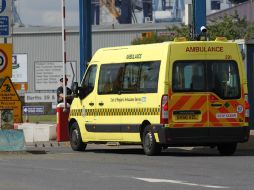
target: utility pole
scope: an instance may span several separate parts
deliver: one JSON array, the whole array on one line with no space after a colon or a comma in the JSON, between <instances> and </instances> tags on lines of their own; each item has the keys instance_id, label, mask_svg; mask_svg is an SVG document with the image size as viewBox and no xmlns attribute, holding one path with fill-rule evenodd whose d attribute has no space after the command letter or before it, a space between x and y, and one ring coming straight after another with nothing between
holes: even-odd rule
<instances>
[{"instance_id":1,"label":"utility pole","mask_svg":"<svg viewBox=\"0 0 254 190\"><path fill-rule=\"evenodd\" d=\"M79 0L79 4L80 28L80 82L82 79L84 74L87 67L88 62L91 60L92 54L92 40L91 21L91 0Z\"/></svg>"},{"instance_id":2,"label":"utility pole","mask_svg":"<svg viewBox=\"0 0 254 190\"><path fill-rule=\"evenodd\" d=\"M202 26L206 26L206 0L192 0L193 12L193 20L194 36L192 37L197 37L200 33L200 29Z\"/></svg>"}]
</instances>

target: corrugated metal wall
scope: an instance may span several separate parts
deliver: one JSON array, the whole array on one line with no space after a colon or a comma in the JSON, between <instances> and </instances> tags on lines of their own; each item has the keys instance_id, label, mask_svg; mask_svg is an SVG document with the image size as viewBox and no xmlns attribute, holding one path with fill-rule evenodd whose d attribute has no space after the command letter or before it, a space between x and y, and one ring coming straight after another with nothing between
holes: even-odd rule
<instances>
[{"instance_id":1,"label":"corrugated metal wall","mask_svg":"<svg viewBox=\"0 0 254 190\"><path fill-rule=\"evenodd\" d=\"M14 35L13 42L13 53L18 54L27 54L28 62L28 86L29 92L35 92L35 76L34 74L35 70L34 63L37 61L60 61L62 60L61 47L61 36L58 34L24 34L20 35ZM72 42L75 40L69 40L68 47L69 50L73 50L73 46L71 49ZM74 60L75 55L71 54L68 53L68 60L70 60L72 56ZM75 60L77 60L79 55L80 54L76 54L76 56ZM78 47L74 48L78 50Z\"/></svg>"},{"instance_id":2,"label":"corrugated metal wall","mask_svg":"<svg viewBox=\"0 0 254 190\"><path fill-rule=\"evenodd\" d=\"M35 87L35 77L34 72L35 70L34 63L38 61L46 61L51 62L62 61L61 28L48 29L36 27L36 30L23 28L14 30L13 39L13 54L28 54L28 92L36 92ZM140 30L136 29L126 30L101 30L93 31L92 42L92 51L94 54L96 50L103 47L120 46L125 45L129 45L133 39L139 36L144 31L164 31L167 29L159 29L155 28L153 29L146 29ZM74 30L67 30L67 40L66 45L67 57L67 61L77 61L77 78L80 79L79 72L80 74L79 65L79 36L78 27Z\"/></svg>"}]
</instances>

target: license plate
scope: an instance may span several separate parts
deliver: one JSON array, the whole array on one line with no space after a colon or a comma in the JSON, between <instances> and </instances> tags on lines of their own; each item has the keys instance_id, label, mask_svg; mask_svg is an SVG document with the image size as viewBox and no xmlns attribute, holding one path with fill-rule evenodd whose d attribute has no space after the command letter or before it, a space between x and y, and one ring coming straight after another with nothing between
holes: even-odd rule
<instances>
[{"instance_id":1,"label":"license plate","mask_svg":"<svg viewBox=\"0 0 254 190\"><path fill-rule=\"evenodd\" d=\"M178 114L180 115L175 115L176 120L198 120L198 115L190 114Z\"/></svg>"}]
</instances>

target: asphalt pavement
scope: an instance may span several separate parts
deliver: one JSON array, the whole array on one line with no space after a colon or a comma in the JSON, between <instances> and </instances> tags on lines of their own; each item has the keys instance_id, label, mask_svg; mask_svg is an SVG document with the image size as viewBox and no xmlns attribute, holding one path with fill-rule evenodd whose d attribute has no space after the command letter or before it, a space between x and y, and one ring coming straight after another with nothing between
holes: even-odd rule
<instances>
[{"instance_id":1,"label":"asphalt pavement","mask_svg":"<svg viewBox=\"0 0 254 190\"><path fill-rule=\"evenodd\" d=\"M248 142L243 143L239 143L238 145L238 149L243 150L254 150L254 130L250 130L250 137L248 141Z\"/></svg>"}]
</instances>

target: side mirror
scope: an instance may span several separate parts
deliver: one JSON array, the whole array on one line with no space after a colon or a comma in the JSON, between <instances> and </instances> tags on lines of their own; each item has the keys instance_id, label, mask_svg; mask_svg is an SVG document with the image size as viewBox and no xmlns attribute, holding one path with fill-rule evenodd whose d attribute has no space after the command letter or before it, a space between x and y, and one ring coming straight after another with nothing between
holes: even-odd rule
<instances>
[{"instance_id":1,"label":"side mirror","mask_svg":"<svg viewBox=\"0 0 254 190\"><path fill-rule=\"evenodd\" d=\"M79 87L77 82L74 82L73 85L73 89L72 89L74 97L77 98L81 99L85 98L86 94L86 92L84 88L80 87Z\"/></svg>"}]
</instances>

